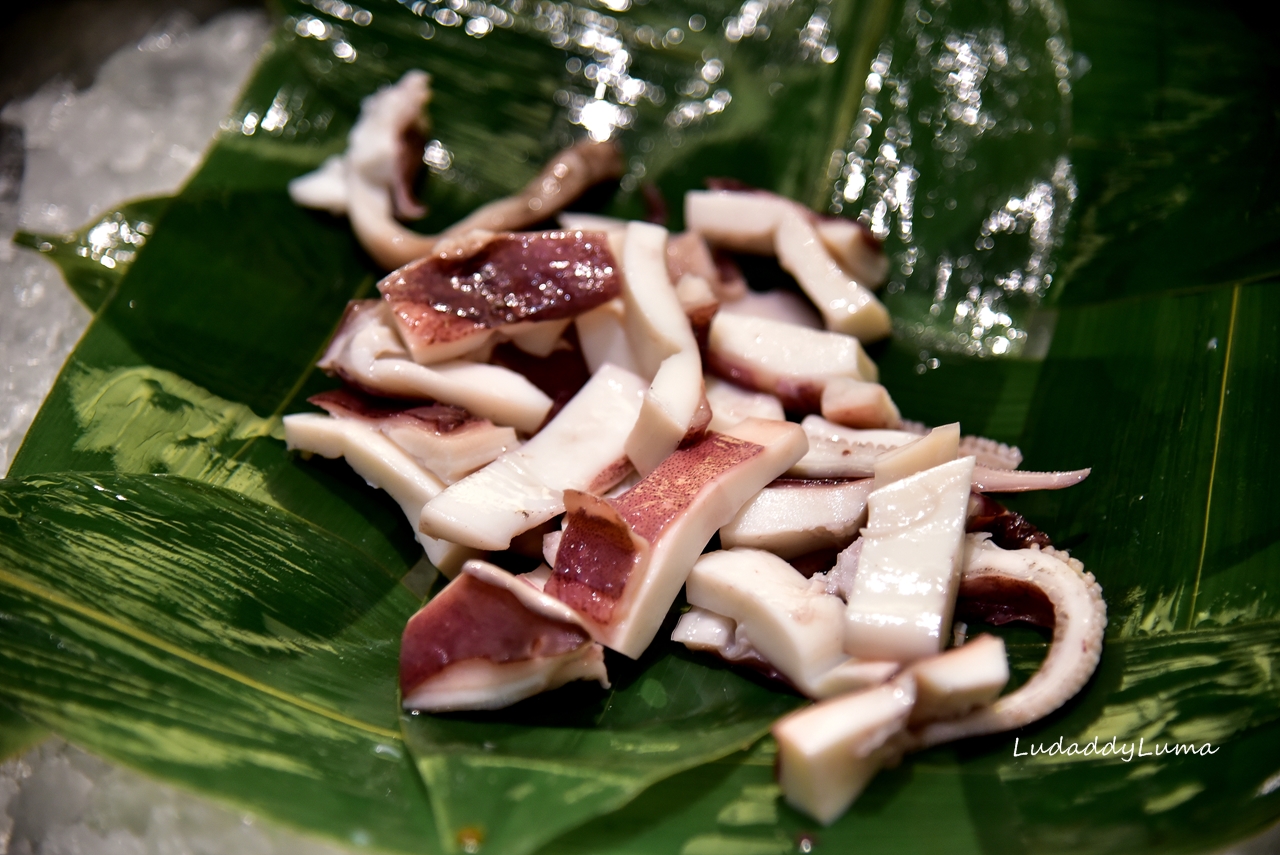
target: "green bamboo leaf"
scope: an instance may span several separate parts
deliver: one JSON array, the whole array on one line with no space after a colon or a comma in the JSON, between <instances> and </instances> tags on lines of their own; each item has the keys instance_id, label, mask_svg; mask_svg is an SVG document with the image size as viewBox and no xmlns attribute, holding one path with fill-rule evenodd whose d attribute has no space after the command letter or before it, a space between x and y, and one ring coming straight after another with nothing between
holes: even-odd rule
<instances>
[{"instance_id":1,"label":"green bamboo leaf","mask_svg":"<svg viewBox=\"0 0 1280 855\"><path fill-rule=\"evenodd\" d=\"M96 311L113 297L116 289L139 251L153 233L157 222L170 202L167 197L135 201L106 214L97 221L74 233L65 235L44 235L20 231L14 237L14 243L32 248L46 255L60 267L68 284L90 311Z\"/></svg>"},{"instance_id":2,"label":"green bamboo leaf","mask_svg":"<svg viewBox=\"0 0 1280 855\"><path fill-rule=\"evenodd\" d=\"M1071 122L1070 66L1073 58L1068 17L1057 4L1014 4L976 0L964 3L896 3L887 36L878 44L855 120L830 156L829 191L817 204L862 219L884 243L895 267L883 299L894 318L896 338L933 351L982 355L1016 355L1042 346L1032 336L1038 305L1054 292L1055 260L1078 188L1069 153Z\"/></svg>"},{"instance_id":3,"label":"green bamboo leaf","mask_svg":"<svg viewBox=\"0 0 1280 855\"><path fill-rule=\"evenodd\" d=\"M1229 334L1214 347L1224 351L1225 370L1219 392L1214 450L1210 466L1212 485L1206 501L1203 534L1192 601L1188 607L1190 624L1245 622L1273 617L1277 612L1274 572L1280 565L1280 521L1267 512L1269 487L1280 474L1280 450L1273 441L1241 441L1256 434L1260 426L1275 422L1273 390L1280 386L1280 289L1273 283L1233 288Z\"/></svg>"},{"instance_id":4,"label":"green bamboo leaf","mask_svg":"<svg viewBox=\"0 0 1280 855\"><path fill-rule=\"evenodd\" d=\"M1277 536L1274 522L1260 512L1259 491L1280 472L1280 464L1268 442L1249 440L1275 419L1275 404L1256 391L1279 378L1275 352L1275 285L1266 284L1063 309L1052 354L1043 367L1024 444L1030 466L1053 468L1092 464L1096 473L1077 490L1026 496L1016 505L1042 524L1106 581L1111 612L1109 634L1122 636L1184 629L1206 621L1217 623L1270 619L1276 615L1274 595L1267 592L1268 551ZM1241 562L1259 575L1230 571Z\"/></svg>"},{"instance_id":5,"label":"green bamboo leaf","mask_svg":"<svg viewBox=\"0 0 1280 855\"><path fill-rule=\"evenodd\" d=\"M1280 538L1268 491L1280 475L1274 390L1280 385L1275 60L1265 20L1189 2L848 2L769 5L762 29L743 36L747 9L734 2L635 4L621 13L556 4L478 9L366 2L373 19L359 24L344 7L288 1L282 28L202 168L176 199L155 209L152 233L135 258L112 269L93 259L91 227L70 240L44 238L83 300L101 309L42 410L11 470L15 477L62 471L172 472L231 487L311 522L389 580L403 574L420 553L397 508L335 462L295 460L274 437L278 417L329 384L311 368L347 299L368 293L378 275L341 220L291 206L284 184L341 149L362 97L415 66L434 74L433 133L451 158L426 180L426 232L525 182L551 152L581 131L568 117L596 94L594 46L614 38L630 52L627 72L660 88L662 102L638 96L619 135L631 169L608 209L641 214L640 183L651 181L672 201L710 175L730 175L825 208L833 201L858 214L849 180L864 106L905 121L914 143L875 125L867 149L912 165L916 247L932 258L973 246L975 222L1065 156L1077 194L1047 300L1012 312L1027 337L1017 358L971 359L934 347L937 327L953 332L959 291L933 301L936 267L904 265L908 242L893 236L900 334L875 354L904 415L1020 444L1029 468L1095 468L1083 486L1010 501L1100 577L1112 617L1101 673L1063 712L1014 736L1023 741L1214 738L1219 753L1164 761L1027 763L1004 737L926 753L881 776L841 822L820 830L775 801L768 742L643 787L683 766L598 746L606 733L698 742L697 763L742 746L779 704L794 703L695 658L658 651L619 690L598 730L582 727L601 697L577 686L498 716L417 717L405 726L431 790L429 804L408 761L367 766L381 740L352 738L328 761L300 733L334 734L331 725L157 654L153 641L199 647L202 662L282 681L300 699L397 729L389 669L378 691L329 681L328 665L268 668L289 633L215 611L244 644L223 644L169 588L80 592L81 576L45 575L44 599L6 585L4 613L20 616L0 649L6 674L52 674L14 706L92 749L328 834L349 834L388 770L425 847L459 848L458 831L485 829L485 851L526 850L555 834L543 852L786 852L808 833L817 851L1109 852L1202 850L1249 833L1276 818L1275 576ZM948 165L921 113L954 81L937 61L1000 46L1025 53L1034 79L1051 70L1054 92L984 88L988 108L1010 92L1025 100L1004 108L1031 123L1020 147L999 134L971 138L974 166ZM708 730L682 693L720 687L742 700L730 724ZM48 598L75 595L112 620L147 621L172 635L122 636ZM863 84L886 49L905 63L890 69L914 90L902 108L884 85L869 103ZM327 664L323 619L264 612L308 640L299 661ZM266 531L314 531L282 511L246 502L241 509ZM654 685L690 723L644 728ZM1024 677L1043 649L1029 632L1006 632ZM582 778L593 795L565 806L557 777ZM396 608L369 607L389 640L406 595L395 592ZM42 545L65 566L94 564L95 555ZM403 820L374 843L402 850L412 836ZM1055 20L1063 67L1043 64ZM987 285L998 264L952 269L957 284L978 269ZM306 811L279 798L302 777ZM369 632L367 657L392 655ZM541 703L570 701L555 723ZM145 572L170 565L148 553ZM20 520L5 531L35 538Z\"/></svg>"},{"instance_id":6,"label":"green bamboo leaf","mask_svg":"<svg viewBox=\"0 0 1280 855\"><path fill-rule=\"evenodd\" d=\"M111 468L120 472L165 472L223 486L272 504L263 473L234 458L245 445L261 438L284 439L283 424L279 419L261 419L245 406L220 399L178 376L146 365L107 372L96 369L83 369L68 376L68 386L76 420L83 432L76 445L77 450L111 455Z\"/></svg>"},{"instance_id":7,"label":"green bamboo leaf","mask_svg":"<svg viewBox=\"0 0 1280 855\"><path fill-rule=\"evenodd\" d=\"M301 466L283 449L279 416L261 417L246 405L219 397L176 374L146 364L111 326L97 319L71 357L36 420L11 470L16 475L63 470L176 474L235 489L253 498L288 509L325 529L338 533L391 573L402 575L420 558L420 551L394 502L370 489L340 461L315 461Z\"/></svg>"},{"instance_id":8,"label":"green bamboo leaf","mask_svg":"<svg viewBox=\"0 0 1280 855\"><path fill-rule=\"evenodd\" d=\"M0 705L0 760L8 759L50 735L47 730L8 707Z\"/></svg>"},{"instance_id":9,"label":"green bamboo leaf","mask_svg":"<svg viewBox=\"0 0 1280 855\"><path fill-rule=\"evenodd\" d=\"M1075 140L1071 152L1081 180L1074 239L1063 253L1063 302L1079 304L1135 295L1223 286L1275 276L1280 270L1280 217L1274 160L1278 132L1269 110L1276 97L1269 82L1275 73L1274 26L1246 9L1204 8L1195 4L1146 2L1118 5L1092 1L1067 3L1076 45L1089 60L1089 70L1075 83Z\"/></svg>"},{"instance_id":10,"label":"green bamboo leaf","mask_svg":"<svg viewBox=\"0 0 1280 855\"><path fill-rule=\"evenodd\" d=\"M396 726L397 638L418 599L348 544L294 517L225 490L174 477L66 475L0 481L0 609L5 615L5 644L0 648L1 698L23 715L107 756L307 829L355 842L406 852L429 851L436 834Z\"/></svg>"},{"instance_id":11,"label":"green bamboo leaf","mask_svg":"<svg viewBox=\"0 0 1280 855\"><path fill-rule=\"evenodd\" d=\"M777 802L772 777L774 745L767 739L752 749L665 780L620 811L573 830L546 847L545 853L620 853L679 852L685 855L725 855L744 852L783 855L808 838L816 851L984 853L988 852L1101 853L1208 850L1266 827L1280 802L1280 761L1268 749L1280 735L1280 682L1273 674L1280 648L1280 624L1269 623L1110 643L1087 701L1017 734L992 737L973 744L935 749L881 774L845 817L826 829ZM1030 755L1031 746L1076 745L1081 752L1096 738L1102 747L1114 740L1124 753ZM1043 644L1011 645L1011 664L1021 679L1037 668ZM1211 743L1213 754L1163 754L1165 745Z\"/></svg>"},{"instance_id":12,"label":"green bamboo leaf","mask_svg":"<svg viewBox=\"0 0 1280 855\"><path fill-rule=\"evenodd\" d=\"M611 692L576 686L489 715L411 715L402 720L407 742L427 783L445 851L467 851L468 841L504 853L527 853L575 825L623 805L656 781L741 749L756 741L776 719L799 704L799 699L752 682L724 668L706 665L668 643L657 643L635 664L618 657L610 659Z\"/></svg>"}]
</instances>

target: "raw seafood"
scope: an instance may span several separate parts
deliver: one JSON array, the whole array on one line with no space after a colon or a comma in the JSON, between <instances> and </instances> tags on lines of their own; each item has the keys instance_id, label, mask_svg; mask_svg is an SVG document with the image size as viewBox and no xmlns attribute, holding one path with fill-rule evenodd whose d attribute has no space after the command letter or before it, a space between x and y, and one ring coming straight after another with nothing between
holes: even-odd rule
<instances>
[{"instance_id":1,"label":"raw seafood","mask_svg":"<svg viewBox=\"0 0 1280 855\"><path fill-rule=\"evenodd\" d=\"M814 412L820 409L824 389L829 379L845 377L855 380L875 381L878 373L875 365L866 355L857 338L841 333L810 329L783 322L734 314L718 314L711 322L708 346L708 370L741 386L776 395L786 408L798 412Z\"/></svg>"},{"instance_id":2,"label":"raw seafood","mask_svg":"<svg viewBox=\"0 0 1280 855\"><path fill-rule=\"evenodd\" d=\"M829 825L848 808L875 774L885 765L896 763L902 752L895 738L908 719L915 700L915 682L909 677L871 689L852 693L800 710L774 724L773 734L778 744L778 777L784 797L792 806Z\"/></svg>"},{"instance_id":3,"label":"raw seafood","mask_svg":"<svg viewBox=\"0 0 1280 855\"><path fill-rule=\"evenodd\" d=\"M613 144L583 141L557 154L521 193L487 204L438 236L422 235L401 225L396 218L409 219L423 216L426 210L412 197L411 183L419 167L427 127L424 110L431 98L429 74L411 69L395 84L383 88L363 100L360 116L349 135L347 152L327 159L320 169L290 182L290 194L297 204L347 215L362 246L384 269L394 269L427 255L475 231L518 230L551 217L590 186L621 174L621 160Z\"/></svg>"},{"instance_id":4,"label":"raw seafood","mask_svg":"<svg viewBox=\"0 0 1280 855\"><path fill-rule=\"evenodd\" d=\"M347 381L400 394L473 395L477 407L498 408L493 399L440 381L464 361L481 368L502 339L536 355L575 353L597 380L613 372L635 378L638 414L591 423L593 379L552 419L533 420L534 407L506 421L532 440L426 504L421 530L478 548L505 549L515 533L530 529L522 553L546 556L549 565L518 578L472 561L467 572L545 617L551 610L579 643L573 655L599 644L636 658L646 649L688 574L689 611L679 619L674 639L759 670L827 703L778 724L780 775L786 797L826 822L844 809L879 766L941 739L1032 720L1076 692L1097 662L1087 656L1099 605L1058 575L1035 578L1064 603L1054 625L1086 645L1084 659L1049 656L1041 677L1004 699L996 698L1008 675L1001 641L985 636L947 652L956 600L967 552L998 548L963 534L968 526L1013 516L992 511L982 491L1068 487L1089 472L1022 473L1018 449L960 434L959 424L929 429L904 421L860 343L888 333L888 317L867 288L885 278L885 256L859 225L819 216L773 193L719 189L685 198L690 232L674 237L658 226L576 214L561 219L569 231L530 236L460 231L461 223L435 252L384 279L382 304L353 310L325 363ZM731 260L711 253L703 239L722 248L775 255L820 311L828 330L813 329L810 308L793 296L749 294ZM626 435L625 455L642 478L606 496L605 490L628 469L565 444L538 466L526 465L540 446L576 432L578 444ZM484 697L522 697L565 653L524 657ZM997 584L995 603L1012 589L1018 571L989 556L966 592ZM558 279L532 258L551 246L568 248ZM471 662L456 673L481 682L499 676L493 665ZM442 508L486 478L494 482L445 515ZM697 558L718 526L726 550ZM563 673L594 675L585 652ZM802 428L783 421L787 411L810 414ZM507 519L493 537L477 533L498 516ZM724 380L703 378L703 359ZM564 274L590 287L564 287ZM592 471L574 483L579 462ZM548 530L563 509L562 530Z\"/></svg>"},{"instance_id":5,"label":"raw seafood","mask_svg":"<svg viewBox=\"0 0 1280 855\"><path fill-rule=\"evenodd\" d=\"M690 447L676 451L632 489L610 502L582 493L566 493L567 522L546 591L582 613L596 640L635 659L647 648L700 552L717 529L728 521L746 501L802 455L805 441L799 427L783 422L748 419L724 434L710 433Z\"/></svg>"},{"instance_id":6,"label":"raw seafood","mask_svg":"<svg viewBox=\"0 0 1280 855\"><path fill-rule=\"evenodd\" d=\"M866 520L867 498L873 487L873 479L833 480L783 478L776 480L751 499L719 533L722 546L729 548L740 546L766 550L788 560L823 548L844 548L850 544Z\"/></svg>"},{"instance_id":7,"label":"raw seafood","mask_svg":"<svg viewBox=\"0 0 1280 855\"><path fill-rule=\"evenodd\" d=\"M918 735L918 744L922 747L981 734L998 732L1019 727L1046 716L1079 692L1092 675L1099 661L1106 622L1106 606L1098 583L1079 561L1056 549L1033 547L1021 550L1004 550L992 544L984 534L969 535L968 555L960 589L969 601L989 603L986 615L994 624L1010 619L1024 619L1029 615L996 611L1015 599L1047 604L1054 636L1047 656L1036 674L1016 691L961 719L928 725Z\"/></svg>"},{"instance_id":8,"label":"raw seafood","mask_svg":"<svg viewBox=\"0 0 1280 855\"><path fill-rule=\"evenodd\" d=\"M538 322L563 321L618 296L620 288L617 265L603 233L575 231L531 233L474 232L465 245L446 252L438 251L393 271L377 285L414 360L422 365L447 360L479 348L499 329L516 335ZM564 326L554 328L551 343L559 338Z\"/></svg>"},{"instance_id":9,"label":"raw seafood","mask_svg":"<svg viewBox=\"0 0 1280 855\"><path fill-rule=\"evenodd\" d=\"M357 388L383 396L432 401L458 406L501 425L509 425L526 432L533 432L543 423L552 406L553 400L520 374L500 366L459 359L427 366L412 361L388 316L389 304L378 299L350 303L339 328L318 366Z\"/></svg>"},{"instance_id":10,"label":"raw seafood","mask_svg":"<svg viewBox=\"0 0 1280 855\"><path fill-rule=\"evenodd\" d=\"M919 472L873 491L868 498L869 514L856 576L848 600L844 648L849 654L862 658L907 662L940 652L948 640L963 554L963 543L973 459L962 458Z\"/></svg>"},{"instance_id":11,"label":"raw seafood","mask_svg":"<svg viewBox=\"0 0 1280 855\"><path fill-rule=\"evenodd\" d=\"M564 491L572 489L601 493L615 486L630 470L623 447L639 414L644 382L634 374L608 364L550 422L522 447L509 451L484 468L450 486L420 508L419 529L425 533L485 550L506 550L512 538L564 512Z\"/></svg>"},{"instance_id":12,"label":"raw seafood","mask_svg":"<svg viewBox=\"0 0 1280 855\"><path fill-rule=\"evenodd\" d=\"M778 556L761 550L739 548L708 553L698 560L690 574L686 587L690 605L733 623L732 645L742 651L737 658L744 658L748 649L790 684L809 697L826 698L883 682L899 668L898 663L881 660L857 660L842 651L845 603L837 596L827 593L822 584L809 581Z\"/></svg>"},{"instance_id":13,"label":"raw seafood","mask_svg":"<svg viewBox=\"0 0 1280 855\"><path fill-rule=\"evenodd\" d=\"M710 243L739 251L776 255L782 268L791 273L822 315L826 328L856 336L863 341L874 341L890 334L889 314L869 288L884 281L858 281L836 259L816 227L817 216L796 203L768 192L712 190L685 194L685 217L690 228L703 234ZM864 248L867 254L879 254L879 248L850 237L852 233L839 227L829 235L844 254L853 254ZM861 274L872 269L875 264L859 265Z\"/></svg>"},{"instance_id":14,"label":"raw seafood","mask_svg":"<svg viewBox=\"0 0 1280 855\"><path fill-rule=\"evenodd\" d=\"M496 426L488 420L475 417L462 408L439 404L416 406L389 399L374 399L349 389L337 389L313 396L307 400L335 417L360 419L374 425L395 444L410 454L426 469L446 484L450 484L485 465L519 443L513 428Z\"/></svg>"},{"instance_id":15,"label":"raw seafood","mask_svg":"<svg viewBox=\"0 0 1280 855\"><path fill-rule=\"evenodd\" d=\"M412 521L424 505L444 489L443 483L434 475L372 425L353 419L333 418L307 413L284 416L286 447L331 458L341 457L371 486L385 490L397 501L406 517ZM419 533L418 538L430 560L446 575L454 575L463 562L475 554L473 550L451 542Z\"/></svg>"},{"instance_id":16,"label":"raw seafood","mask_svg":"<svg viewBox=\"0 0 1280 855\"><path fill-rule=\"evenodd\" d=\"M404 708L429 711L499 708L572 680L593 679L608 687L601 647L577 624L563 619L564 615L552 604L540 605L541 595L531 586L485 562L466 563L462 573L412 617L405 628L400 661L400 684Z\"/></svg>"}]
</instances>

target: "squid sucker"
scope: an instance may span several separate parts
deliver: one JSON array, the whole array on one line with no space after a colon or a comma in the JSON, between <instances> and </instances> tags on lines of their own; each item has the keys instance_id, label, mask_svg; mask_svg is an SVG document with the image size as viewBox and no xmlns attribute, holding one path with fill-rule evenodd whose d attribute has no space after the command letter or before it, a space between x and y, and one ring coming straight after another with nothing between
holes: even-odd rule
<instances>
[{"instance_id":1,"label":"squid sucker","mask_svg":"<svg viewBox=\"0 0 1280 855\"><path fill-rule=\"evenodd\" d=\"M1058 709L1084 687L1098 666L1107 619L1101 587L1080 561L1052 547L1005 550L991 543L985 534L970 534L966 564L961 578L960 597L973 607L979 603L1005 609L1002 617L988 616L992 623L1043 617L1045 604L1051 609L1053 636L1049 651L1039 670L1025 685L988 706L955 720L928 724L915 734L915 747L923 748L972 736L1002 732L1031 724ZM1038 612L1010 613L1010 603L1040 605Z\"/></svg>"}]
</instances>

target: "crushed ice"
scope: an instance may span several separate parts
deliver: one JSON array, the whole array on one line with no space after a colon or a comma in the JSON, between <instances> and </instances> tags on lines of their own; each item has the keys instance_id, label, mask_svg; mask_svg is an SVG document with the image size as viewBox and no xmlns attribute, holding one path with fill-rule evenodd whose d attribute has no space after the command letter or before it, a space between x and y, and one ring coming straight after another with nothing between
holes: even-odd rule
<instances>
[{"instance_id":1,"label":"crushed ice","mask_svg":"<svg viewBox=\"0 0 1280 855\"><path fill-rule=\"evenodd\" d=\"M231 107L268 34L268 23L263 13L238 11L222 15L201 26L186 12L165 18L137 45L120 50L105 63L92 86L78 93L67 82L54 79L26 101L8 103L0 113L0 272L0 473L6 472L14 453L65 359L88 323L89 314L66 288L55 266L33 252L12 246L8 238L16 228L45 233L70 232L123 200L175 192L199 162L223 116Z\"/></svg>"},{"instance_id":2,"label":"crushed ice","mask_svg":"<svg viewBox=\"0 0 1280 855\"><path fill-rule=\"evenodd\" d=\"M7 855L251 855L343 855L343 850L258 822L253 815L229 809L110 764L57 739L51 739L21 756L0 764L0 853Z\"/></svg>"},{"instance_id":3,"label":"crushed ice","mask_svg":"<svg viewBox=\"0 0 1280 855\"><path fill-rule=\"evenodd\" d=\"M68 290L56 268L37 253L12 246L8 237L18 228L47 233L69 232L126 199L171 193L179 188L200 160L220 121L231 106L268 35L268 19L259 12L231 12L201 26L185 12L167 18L135 46L120 50L104 65L92 87L80 92L56 79L24 102L11 102L0 113L0 271L0 474L4 473L56 375L87 324L90 315ZM342 850L257 822L253 816L217 805L103 761L57 739L52 739L0 764L0 855L340 855Z\"/></svg>"}]
</instances>

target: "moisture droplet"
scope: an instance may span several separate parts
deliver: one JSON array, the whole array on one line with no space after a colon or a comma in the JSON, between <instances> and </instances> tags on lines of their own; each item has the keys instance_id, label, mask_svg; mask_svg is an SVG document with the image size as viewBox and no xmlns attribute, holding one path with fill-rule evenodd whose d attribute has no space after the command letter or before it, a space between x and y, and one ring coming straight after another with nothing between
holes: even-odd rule
<instances>
[{"instance_id":1,"label":"moisture droplet","mask_svg":"<svg viewBox=\"0 0 1280 855\"><path fill-rule=\"evenodd\" d=\"M469 826L461 829L457 832L456 839L459 846L463 852L472 855L479 852L484 841L485 834L482 828L475 826Z\"/></svg>"}]
</instances>

